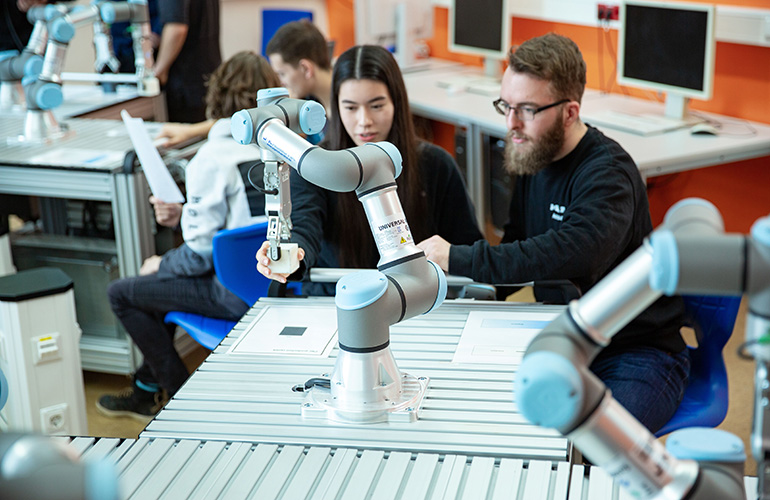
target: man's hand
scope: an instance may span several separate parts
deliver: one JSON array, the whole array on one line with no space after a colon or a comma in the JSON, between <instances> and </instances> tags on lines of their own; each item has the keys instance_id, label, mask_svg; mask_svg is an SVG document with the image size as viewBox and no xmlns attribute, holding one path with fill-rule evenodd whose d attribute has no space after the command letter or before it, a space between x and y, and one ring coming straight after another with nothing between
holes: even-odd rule
<instances>
[{"instance_id":1,"label":"man's hand","mask_svg":"<svg viewBox=\"0 0 770 500\"><path fill-rule=\"evenodd\" d=\"M154 255L148 258L143 262L138 275L143 276L157 273L159 269L162 257L158 255Z\"/></svg>"},{"instance_id":2,"label":"man's hand","mask_svg":"<svg viewBox=\"0 0 770 500\"><path fill-rule=\"evenodd\" d=\"M182 204L178 203L166 203L152 195L149 200L155 211L155 216L157 223L163 226L172 228L177 226L180 222L182 211Z\"/></svg>"},{"instance_id":3,"label":"man's hand","mask_svg":"<svg viewBox=\"0 0 770 500\"><path fill-rule=\"evenodd\" d=\"M451 244L439 236L435 235L417 244L417 246L425 252L427 258L437 264L446 272L448 272L449 256Z\"/></svg>"},{"instance_id":4,"label":"man's hand","mask_svg":"<svg viewBox=\"0 0 770 500\"><path fill-rule=\"evenodd\" d=\"M271 261L267 254L270 245L268 241L264 241L256 254L257 266L257 270L263 275L268 278L282 283L286 283L289 274L281 273L273 273L268 267ZM304 249L298 247L297 256L298 260L300 261L304 259L305 253Z\"/></svg>"}]
</instances>

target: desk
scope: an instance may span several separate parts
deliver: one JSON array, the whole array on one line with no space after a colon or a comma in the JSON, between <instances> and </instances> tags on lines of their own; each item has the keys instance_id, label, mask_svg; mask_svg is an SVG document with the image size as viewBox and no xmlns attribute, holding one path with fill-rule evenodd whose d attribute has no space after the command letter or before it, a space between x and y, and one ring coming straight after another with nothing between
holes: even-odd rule
<instances>
[{"instance_id":1,"label":"desk","mask_svg":"<svg viewBox=\"0 0 770 500\"><path fill-rule=\"evenodd\" d=\"M488 188L489 182L488 161L483 152L484 136L505 137L507 131L504 117L496 113L490 103L496 98L462 91L453 92L438 86L437 81L461 75L478 73L476 69L449 65L436 70L407 73L404 78L412 110L416 115L466 128L467 132L466 140L468 188L476 209L477 217L483 228L488 216ZM689 170L770 155L770 125L745 122L757 132L753 135L729 136L692 136L687 129L646 137L610 129L601 130L625 148L635 161L643 178ZM615 94L604 94L587 88L581 107L587 113L610 109L633 113L661 113L664 104ZM707 113L697 112L703 116L719 121L735 122L735 119Z\"/></svg>"},{"instance_id":2,"label":"desk","mask_svg":"<svg viewBox=\"0 0 770 500\"><path fill-rule=\"evenodd\" d=\"M242 442L206 441L187 439L130 439L80 437L72 439L60 437L74 453L86 460L106 460L117 465L120 499L244 499L273 500L332 499L357 500L368 498L379 500L429 500L440 499L475 500L488 498L496 500L624 500L629 498L602 468L558 462L444 454L375 451L354 446L338 448ZM745 477L746 500L755 500L758 483L757 477Z\"/></svg>"},{"instance_id":3,"label":"desk","mask_svg":"<svg viewBox=\"0 0 770 500\"><path fill-rule=\"evenodd\" d=\"M164 97L160 95L152 97L143 97L138 95L135 86L119 85L114 93L104 92L100 86L92 84L76 84L66 83L62 86L63 96L63 104L54 110L57 119L66 121L70 118L77 117L97 119L108 119L121 120L120 111L125 108L132 116L164 123L167 119Z\"/></svg>"},{"instance_id":4,"label":"desk","mask_svg":"<svg viewBox=\"0 0 770 500\"><path fill-rule=\"evenodd\" d=\"M305 394L290 391L292 386L324 373L330 373L334 365L337 347L329 358L230 354L229 349L264 307L277 304L296 308L298 315L310 304L334 308L332 297L300 299L260 299L141 434L142 438L159 438L238 441L345 448L358 447L375 450L473 455L564 461L570 459L570 447L566 439L554 431L529 424L518 411L512 399L513 377L517 366L455 364L451 362L468 314L472 311L560 312L563 306L463 301L448 301L430 314L391 326L391 347L399 369L415 376L428 376L430 380L418 421L410 423L342 424L319 419L302 419L300 410Z\"/></svg>"},{"instance_id":5,"label":"desk","mask_svg":"<svg viewBox=\"0 0 770 500\"><path fill-rule=\"evenodd\" d=\"M17 135L23 130L23 115L3 115L0 119L0 138L3 142L0 148L0 193L69 199L104 201L111 203L117 259L121 277L137 275L144 259L155 253L153 213L148 202L149 190L142 171L123 173L123 157L133 147L121 121L80 119L68 119L67 123L75 134L49 145L6 145L6 137ZM88 335L85 331L81 341L81 357L84 369L122 373L130 373L136 367L138 359L127 336L122 332L115 338ZM101 153L106 154L102 160L92 160L77 152L92 151L95 158ZM174 151L174 155L191 154L186 151Z\"/></svg>"}]
</instances>

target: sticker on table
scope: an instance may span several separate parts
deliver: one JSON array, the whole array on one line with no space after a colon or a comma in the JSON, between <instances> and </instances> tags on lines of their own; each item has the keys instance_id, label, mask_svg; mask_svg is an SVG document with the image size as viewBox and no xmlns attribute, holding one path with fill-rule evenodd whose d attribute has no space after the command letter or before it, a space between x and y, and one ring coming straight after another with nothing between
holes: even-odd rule
<instances>
[{"instance_id":1,"label":"sticker on table","mask_svg":"<svg viewBox=\"0 0 770 500\"><path fill-rule=\"evenodd\" d=\"M558 312L505 312L471 311L468 316L453 358L453 363L470 363L519 365L531 340L549 323L557 316Z\"/></svg>"},{"instance_id":2,"label":"sticker on table","mask_svg":"<svg viewBox=\"0 0 770 500\"><path fill-rule=\"evenodd\" d=\"M336 307L318 307L310 306L301 308L281 306L266 306L248 326L228 352L235 354L263 354L328 357L336 343L337 324Z\"/></svg>"}]
</instances>

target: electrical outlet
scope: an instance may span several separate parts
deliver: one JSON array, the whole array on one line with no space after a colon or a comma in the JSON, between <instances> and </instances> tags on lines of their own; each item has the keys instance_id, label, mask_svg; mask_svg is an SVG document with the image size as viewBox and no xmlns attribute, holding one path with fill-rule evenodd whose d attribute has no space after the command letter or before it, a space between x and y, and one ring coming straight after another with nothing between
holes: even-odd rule
<instances>
[{"instance_id":1,"label":"electrical outlet","mask_svg":"<svg viewBox=\"0 0 770 500\"><path fill-rule=\"evenodd\" d=\"M42 432L49 435L58 434L65 434L69 427L68 420L68 405L64 403L59 404L39 409L41 422Z\"/></svg>"},{"instance_id":2,"label":"electrical outlet","mask_svg":"<svg viewBox=\"0 0 770 500\"><path fill-rule=\"evenodd\" d=\"M608 21L612 20L616 21L619 20L619 5L604 4L600 3L597 6L597 16L600 21Z\"/></svg>"}]
</instances>

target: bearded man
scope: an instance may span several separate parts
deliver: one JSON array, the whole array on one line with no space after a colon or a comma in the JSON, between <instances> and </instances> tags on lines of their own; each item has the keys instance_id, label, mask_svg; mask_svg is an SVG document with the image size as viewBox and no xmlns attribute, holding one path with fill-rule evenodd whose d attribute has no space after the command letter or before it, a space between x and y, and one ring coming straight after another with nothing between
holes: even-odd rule
<instances>
[{"instance_id":1,"label":"bearded man","mask_svg":"<svg viewBox=\"0 0 770 500\"><path fill-rule=\"evenodd\" d=\"M634 161L620 145L580 120L580 108L586 80L586 66L579 48L572 40L555 33L528 40L510 53L508 67L503 75L500 98L493 103L496 110L505 116L508 130L506 149L506 168L517 176L507 223L501 243L495 247L483 240L470 245L451 245L436 235L418 244L428 257L450 273L489 283L519 283L543 280L569 280L583 294L638 248L652 229L645 187ZM680 297L662 297L619 332L593 362L590 369L611 389L615 398L653 433L663 426L675 412L686 388L689 371L689 359L680 331L683 321L683 304ZM535 297L542 300L536 288Z\"/></svg>"}]
</instances>

